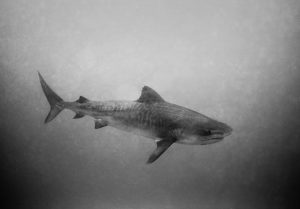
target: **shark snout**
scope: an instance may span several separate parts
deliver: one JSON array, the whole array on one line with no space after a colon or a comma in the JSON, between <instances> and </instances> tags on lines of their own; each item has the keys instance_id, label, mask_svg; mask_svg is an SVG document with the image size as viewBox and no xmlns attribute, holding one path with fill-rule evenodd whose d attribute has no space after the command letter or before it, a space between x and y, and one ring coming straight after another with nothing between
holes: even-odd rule
<instances>
[{"instance_id":1,"label":"shark snout","mask_svg":"<svg viewBox=\"0 0 300 209\"><path fill-rule=\"evenodd\" d=\"M228 136L232 133L232 129L231 127L227 125L222 123L222 126L217 129L213 130L211 130L211 133L214 139L222 139L227 136Z\"/></svg>"},{"instance_id":2,"label":"shark snout","mask_svg":"<svg viewBox=\"0 0 300 209\"><path fill-rule=\"evenodd\" d=\"M229 136L232 132L232 128L229 126L225 124L223 124L222 133L223 131L223 137Z\"/></svg>"}]
</instances>

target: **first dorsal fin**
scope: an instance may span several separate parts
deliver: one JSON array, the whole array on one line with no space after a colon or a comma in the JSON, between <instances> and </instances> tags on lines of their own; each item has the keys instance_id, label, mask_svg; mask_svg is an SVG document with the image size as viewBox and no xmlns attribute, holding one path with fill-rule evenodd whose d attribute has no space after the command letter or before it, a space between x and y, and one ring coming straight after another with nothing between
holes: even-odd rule
<instances>
[{"instance_id":1,"label":"first dorsal fin","mask_svg":"<svg viewBox=\"0 0 300 209\"><path fill-rule=\"evenodd\" d=\"M164 99L155 91L151 88L147 86L144 86L142 90L142 91L141 95L137 101L137 102L146 103L165 102L164 101Z\"/></svg>"},{"instance_id":2,"label":"first dorsal fin","mask_svg":"<svg viewBox=\"0 0 300 209\"><path fill-rule=\"evenodd\" d=\"M81 103L85 103L89 101L88 99L82 96L81 95L77 101L76 99L76 102Z\"/></svg>"}]
</instances>

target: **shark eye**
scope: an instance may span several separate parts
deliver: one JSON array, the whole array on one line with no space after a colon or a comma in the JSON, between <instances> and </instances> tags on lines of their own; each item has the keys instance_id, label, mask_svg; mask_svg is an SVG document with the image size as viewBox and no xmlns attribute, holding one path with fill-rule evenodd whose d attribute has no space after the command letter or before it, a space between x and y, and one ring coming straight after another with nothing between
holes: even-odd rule
<instances>
[{"instance_id":1,"label":"shark eye","mask_svg":"<svg viewBox=\"0 0 300 209\"><path fill-rule=\"evenodd\" d=\"M210 130L201 130L200 133L200 135L204 136L208 136L212 134Z\"/></svg>"},{"instance_id":2,"label":"shark eye","mask_svg":"<svg viewBox=\"0 0 300 209\"><path fill-rule=\"evenodd\" d=\"M207 135L211 135L213 133L209 130L205 131L207 132Z\"/></svg>"}]
</instances>

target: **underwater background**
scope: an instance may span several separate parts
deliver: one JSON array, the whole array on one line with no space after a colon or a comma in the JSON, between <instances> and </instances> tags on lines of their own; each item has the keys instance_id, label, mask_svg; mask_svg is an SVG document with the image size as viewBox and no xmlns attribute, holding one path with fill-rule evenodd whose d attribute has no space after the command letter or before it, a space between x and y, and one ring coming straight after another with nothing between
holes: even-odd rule
<instances>
[{"instance_id":1,"label":"underwater background","mask_svg":"<svg viewBox=\"0 0 300 209\"><path fill-rule=\"evenodd\" d=\"M95 209L101 208L124 209L181 209L233 209L288 208L299 190L296 186L299 182L300 114L300 2L296 0L247 0L203 1L151 0L75 0L0 0L0 123L1 195L12 208L69 209ZM73 121L74 113L68 110L64 111L48 125L43 122L49 110L49 105L42 91L38 78L38 70L49 84L65 101L76 101L80 95L92 100L136 100L144 84L152 87L167 101L189 108L228 124L234 129L233 134L219 143L203 146L194 146L174 144L153 164L147 165L146 161L156 146L152 140L107 127L95 131L93 118L86 117Z\"/></svg>"}]
</instances>

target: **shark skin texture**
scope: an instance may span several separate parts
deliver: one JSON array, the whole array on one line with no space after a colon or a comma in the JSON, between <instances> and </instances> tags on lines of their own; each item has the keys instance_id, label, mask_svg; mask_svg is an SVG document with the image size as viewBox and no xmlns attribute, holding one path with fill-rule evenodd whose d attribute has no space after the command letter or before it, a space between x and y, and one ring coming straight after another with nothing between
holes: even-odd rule
<instances>
[{"instance_id":1,"label":"shark skin texture","mask_svg":"<svg viewBox=\"0 0 300 209\"><path fill-rule=\"evenodd\" d=\"M218 121L192 110L165 101L158 93L148 86L144 86L138 100L134 101L119 101L115 100L105 101L91 101L81 95L78 100L71 102L66 102L53 91L44 80L40 73L38 73L41 85L44 93L50 105L50 110L44 122L47 123L54 119L63 109L69 109L75 112L74 120L87 116L94 118L95 122L95 129L99 129L104 127L109 126L138 135L153 139L156 143L157 147L149 157L147 163L152 163L156 160L174 143L194 145L205 145L215 143L220 141L232 133L232 128L226 124Z\"/></svg>"}]
</instances>

